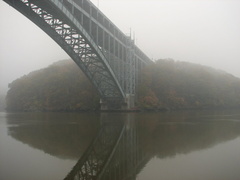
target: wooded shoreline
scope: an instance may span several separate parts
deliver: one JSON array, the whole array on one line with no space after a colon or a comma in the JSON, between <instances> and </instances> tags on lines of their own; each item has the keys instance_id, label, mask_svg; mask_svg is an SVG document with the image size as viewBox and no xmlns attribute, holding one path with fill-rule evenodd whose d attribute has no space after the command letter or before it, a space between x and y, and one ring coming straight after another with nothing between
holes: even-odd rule
<instances>
[{"instance_id":1,"label":"wooded shoreline","mask_svg":"<svg viewBox=\"0 0 240 180\"><path fill-rule=\"evenodd\" d=\"M156 61L153 65L146 66L141 72L140 77L140 82L138 82L138 93L136 103L136 108L129 111L165 111L191 109L201 109L240 108L240 79L223 71L200 65L184 62L175 61L170 59ZM75 112L100 111L100 98L91 83L73 62L69 60L64 60L55 63L46 68L35 71L12 82L9 86L9 90L7 94L6 101L7 111L53 111Z\"/></svg>"}]
</instances>

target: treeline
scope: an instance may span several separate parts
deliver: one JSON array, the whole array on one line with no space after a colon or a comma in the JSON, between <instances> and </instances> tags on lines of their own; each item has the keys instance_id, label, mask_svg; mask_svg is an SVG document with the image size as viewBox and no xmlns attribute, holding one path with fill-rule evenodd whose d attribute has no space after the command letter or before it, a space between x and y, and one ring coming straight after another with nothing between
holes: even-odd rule
<instances>
[{"instance_id":1,"label":"treeline","mask_svg":"<svg viewBox=\"0 0 240 180\"><path fill-rule=\"evenodd\" d=\"M53 64L46 68L33 72L18 79L12 82L9 86L9 90L7 94L7 110L10 111L68 111L91 110L98 109L99 99L95 90L80 69L76 66L74 62L69 60L64 60Z\"/></svg>"},{"instance_id":2,"label":"treeline","mask_svg":"<svg viewBox=\"0 0 240 180\"><path fill-rule=\"evenodd\" d=\"M1 94L0 95L0 112L5 111L5 95Z\"/></svg>"},{"instance_id":3,"label":"treeline","mask_svg":"<svg viewBox=\"0 0 240 180\"><path fill-rule=\"evenodd\" d=\"M179 62L169 59L159 60L144 69L141 73L141 81L139 84L139 107L143 109L160 109L205 108L222 108L240 107L240 79L235 77L232 75L225 72L204 66L185 62Z\"/></svg>"},{"instance_id":4,"label":"treeline","mask_svg":"<svg viewBox=\"0 0 240 180\"><path fill-rule=\"evenodd\" d=\"M150 110L202 108L240 107L240 79L233 76L227 73L204 66L185 62L177 62L169 59L157 61L151 65L145 67L141 72L138 90L138 96L136 104L139 109ZM89 81L76 65L71 60L64 60L53 64L46 68L33 72L14 81L9 86L9 90L7 94L7 111L78 111L95 110L99 109L99 97L96 91Z\"/></svg>"}]
</instances>

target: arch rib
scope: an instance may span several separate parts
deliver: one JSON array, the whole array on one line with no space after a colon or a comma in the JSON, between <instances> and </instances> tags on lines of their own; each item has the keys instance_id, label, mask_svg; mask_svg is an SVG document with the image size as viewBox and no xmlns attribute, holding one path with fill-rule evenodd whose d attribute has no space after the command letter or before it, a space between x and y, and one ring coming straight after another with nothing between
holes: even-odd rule
<instances>
[{"instance_id":1,"label":"arch rib","mask_svg":"<svg viewBox=\"0 0 240 180\"><path fill-rule=\"evenodd\" d=\"M83 71L97 89L102 99L108 100L109 99L113 99L124 100L125 94L122 89L117 79L108 62L103 54L91 37L78 21L64 6L61 0L40 0L42 1L34 0L3 0L27 17L44 31L66 51L69 55Z\"/></svg>"}]
</instances>

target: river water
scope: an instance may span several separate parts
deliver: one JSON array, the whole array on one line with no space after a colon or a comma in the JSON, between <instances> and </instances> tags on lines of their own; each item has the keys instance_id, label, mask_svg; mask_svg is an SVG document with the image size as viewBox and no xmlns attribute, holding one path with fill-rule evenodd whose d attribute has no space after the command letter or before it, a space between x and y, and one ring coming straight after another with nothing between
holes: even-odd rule
<instances>
[{"instance_id":1,"label":"river water","mask_svg":"<svg viewBox=\"0 0 240 180\"><path fill-rule=\"evenodd\" d=\"M78 162L89 154L89 146L94 144L99 152L103 152L100 148L105 148L104 152L108 152L112 152L113 156L106 156L109 164L105 169L105 173L114 174L112 179L125 179L123 178L142 180L236 180L240 180L240 110L229 110L215 111L204 110L200 111L192 111L137 113L10 113L0 112L0 180L55 180L64 179L74 166ZM116 130L108 131L117 125L125 135L120 137ZM110 143L106 143L101 146L93 143L97 141L106 142L113 142L114 147ZM105 136L100 136L99 133L106 124L105 131ZM111 141L111 137L116 137L120 139L117 141ZM113 172L109 167L115 167ZM123 123L125 129L122 131ZM100 160L96 160L100 165ZM119 155L113 155L119 152Z\"/></svg>"}]
</instances>

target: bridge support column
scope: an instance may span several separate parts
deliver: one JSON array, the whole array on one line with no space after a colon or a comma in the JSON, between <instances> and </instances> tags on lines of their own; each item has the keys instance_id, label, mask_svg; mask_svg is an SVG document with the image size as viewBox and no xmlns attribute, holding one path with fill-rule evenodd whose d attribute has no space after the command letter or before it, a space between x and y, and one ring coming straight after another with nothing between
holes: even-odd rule
<instances>
[{"instance_id":1,"label":"bridge support column","mask_svg":"<svg viewBox=\"0 0 240 180\"><path fill-rule=\"evenodd\" d=\"M129 110L135 107L135 95L133 94L126 94L126 98L125 100L127 107L125 108Z\"/></svg>"},{"instance_id":2,"label":"bridge support column","mask_svg":"<svg viewBox=\"0 0 240 180\"><path fill-rule=\"evenodd\" d=\"M126 110L130 110L134 108L135 106L135 98L134 94L127 94L125 100L123 101L118 99L104 100L101 99L100 102L102 112L103 111L108 111L121 110L119 111L124 110L122 111Z\"/></svg>"}]
</instances>

